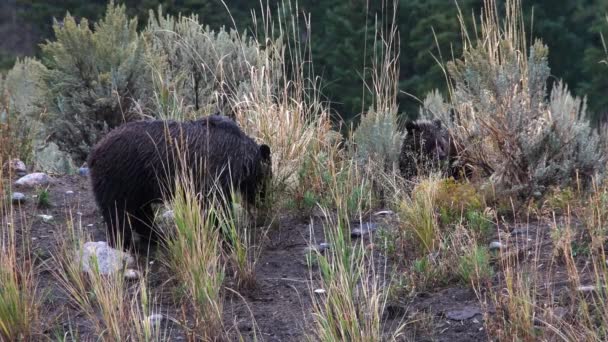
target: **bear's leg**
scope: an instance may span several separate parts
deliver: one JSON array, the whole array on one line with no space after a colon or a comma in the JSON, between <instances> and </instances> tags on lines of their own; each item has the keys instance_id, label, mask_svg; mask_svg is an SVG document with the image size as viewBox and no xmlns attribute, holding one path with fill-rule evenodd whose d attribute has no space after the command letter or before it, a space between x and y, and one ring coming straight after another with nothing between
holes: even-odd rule
<instances>
[{"instance_id":1,"label":"bear's leg","mask_svg":"<svg viewBox=\"0 0 608 342\"><path fill-rule=\"evenodd\" d=\"M152 242L157 243L157 233L154 226L153 222L154 218L154 212L151 204L147 204L142 206L139 206L129 211L131 221L131 225L134 231L142 238L144 242Z\"/></svg>"},{"instance_id":2,"label":"bear's leg","mask_svg":"<svg viewBox=\"0 0 608 342\"><path fill-rule=\"evenodd\" d=\"M120 205L108 206L103 211L104 221L106 222L108 237L108 243L113 248L127 249L132 244L132 238L127 219L127 215L124 204Z\"/></svg>"}]
</instances>

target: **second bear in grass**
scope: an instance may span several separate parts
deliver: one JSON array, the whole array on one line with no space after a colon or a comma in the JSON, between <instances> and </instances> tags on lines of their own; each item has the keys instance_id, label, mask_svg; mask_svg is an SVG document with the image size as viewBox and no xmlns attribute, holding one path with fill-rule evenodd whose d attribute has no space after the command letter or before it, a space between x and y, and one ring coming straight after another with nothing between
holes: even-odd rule
<instances>
[{"instance_id":1,"label":"second bear in grass","mask_svg":"<svg viewBox=\"0 0 608 342\"><path fill-rule=\"evenodd\" d=\"M402 144L399 160L399 168L402 176L406 179L411 179L423 172L425 173L439 166L450 159L451 155L451 147L449 133L439 119L427 120L408 121L405 123L406 135Z\"/></svg>"},{"instance_id":2,"label":"second bear in grass","mask_svg":"<svg viewBox=\"0 0 608 342\"><path fill-rule=\"evenodd\" d=\"M173 194L176 176L182 169L191 172L197 192L204 195L216 188L229 197L231 188L241 193L247 205L256 205L256 198L264 197L267 183L271 176L271 153L268 145L257 143L243 132L234 121L224 116L214 115L197 120L184 122L172 121L142 121L127 123L113 130L94 147L88 159L94 196L106 222L111 246L125 248L132 242L131 229L141 236L156 239L152 228L154 212L151 204L160 202ZM118 233L124 244L117 246Z\"/></svg>"}]
</instances>

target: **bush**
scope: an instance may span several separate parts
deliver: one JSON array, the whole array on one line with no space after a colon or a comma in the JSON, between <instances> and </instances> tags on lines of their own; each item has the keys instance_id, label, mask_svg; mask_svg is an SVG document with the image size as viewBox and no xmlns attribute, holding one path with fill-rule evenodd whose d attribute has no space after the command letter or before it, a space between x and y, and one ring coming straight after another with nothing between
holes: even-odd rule
<instances>
[{"instance_id":1,"label":"bush","mask_svg":"<svg viewBox=\"0 0 608 342\"><path fill-rule=\"evenodd\" d=\"M225 105L236 104L245 92L249 91L252 69L261 69L266 62L264 54L252 37L248 37L245 32L241 35L234 30L226 31L223 27L216 33L200 23L198 15L182 16L163 15L161 6L156 14L150 10L150 18L144 33L147 40L150 57L154 62L153 72L155 92L157 98L155 110L161 115L170 117L176 114L184 115L192 111L214 112L220 109L227 114L233 111L229 108L224 108ZM180 113L174 113L170 109L174 108L171 99L179 99ZM280 70L276 68L271 71L279 75Z\"/></svg>"},{"instance_id":2,"label":"bush","mask_svg":"<svg viewBox=\"0 0 608 342\"><path fill-rule=\"evenodd\" d=\"M27 58L18 59L12 69L8 71L5 78L0 83L0 139L2 143L0 152L6 158L10 156L20 159L28 164L32 161L35 141L44 139L44 133L39 130L41 116L44 110L41 101L43 90L40 83L41 75L47 70L38 60Z\"/></svg>"},{"instance_id":3,"label":"bush","mask_svg":"<svg viewBox=\"0 0 608 342\"><path fill-rule=\"evenodd\" d=\"M546 86L550 73L548 62L548 48L538 39L528 49L521 17L521 5L519 0L513 0L506 3L508 15L504 23L499 21L494 0L485 6L480 39L474 42L468 42L462 58L448 63L447 69L451 78L451 95L449 107L455 111L453 120L449 109L436 113L448 126L457 145L465 147L461 152L466 160L481 170L487 171L499 188L515 190L524 198L541 191L552 185L570 185L576 178L576 172L586 181L596 174L602 174L605 168L605 158L602 153L599 137L592 131L586 118L586 108L585 101L571 95L566 86L560 82L555 84L548 100L546 98Z\"/></svg>"},{"instance_id":4,"label":"bush","mask_svg":"<svg viewBox=\"0 0 608 342\"><path fill-rule=\"evenodd\" d=\"M398 162L403 138L403 134L399 132L396 113L369 111L361 120L361 122L356 131L354 137L354 141L357 145L357 158L362 162L367 162L368 160L381 161L381 166L388 170L395 170Z\"/></svg>"},{"instance_id":5,"label":"bush","mask_svg":"<svg viewBox=\"0 0 608 342\"><path fill-rule=\"evenodd\" d=\"M53 24L56 40L47 42L42 45L42 50L45 57L43 61L48 68L43 77L46 88L45 96L49 111L48 125L53 133L52 139L63 150L69 152L75 160L82 161L86 158L90 148L104 132L111 128L149 113L147 99L151 96L149 71L147 71L143 38L137 33L137 19L128 19L124 6L115 6L113 1L109 2L105 16L91 29L87 20L83 18L78 24L68 12L61 25L58 21Z\"/></svg>"}]
</instances>

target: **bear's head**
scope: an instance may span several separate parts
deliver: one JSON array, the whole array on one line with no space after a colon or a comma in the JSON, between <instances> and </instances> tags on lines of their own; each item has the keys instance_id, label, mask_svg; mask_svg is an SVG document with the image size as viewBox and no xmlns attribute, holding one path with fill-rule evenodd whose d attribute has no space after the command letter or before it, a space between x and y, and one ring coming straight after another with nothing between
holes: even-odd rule
<instances>
[{"instance_id":1,"label":"bear's head","mask_svg":"<svg viewBox=\"0 0 608 342\"><path fill-rule=\"evenodd\" d=\"M266 199L268 188L272 179L272 164L271 151L269 146L263 143L260 147L260 162L258 178L259 184L259 192L260 199L263 203Z\"/></svg>"},{"instance_id":2,"label":"bear's head","mask_svg":"<svg viewBox=\"0 0 608 342\"><path fill-rule=\"evenodd\" d=\"M272 173L272 161L270 147L264 144L260 145L257 145L257 152L253 159L252 158L253 165L247 167L245 177L241 179L240 184L241 192L246 202L249 207L258 207L265 206L270 184L273 176Z\"/></svg>"},{"instance_id":3,"label":"bear's head","mask_svg":"<svg viewBox=\"0 0 608 342\"><path fill-rule=\"evenodd\" d=\"M426 120L411 121L407 121L405 125L407 132L406 140L403 144L407 144L408 149L416 153L420 153L425 157L435 160L444 161L449 157L450 151L449 133L442 125L441 121L438 119L430 121Z\"/></svg>"}]
</instances>

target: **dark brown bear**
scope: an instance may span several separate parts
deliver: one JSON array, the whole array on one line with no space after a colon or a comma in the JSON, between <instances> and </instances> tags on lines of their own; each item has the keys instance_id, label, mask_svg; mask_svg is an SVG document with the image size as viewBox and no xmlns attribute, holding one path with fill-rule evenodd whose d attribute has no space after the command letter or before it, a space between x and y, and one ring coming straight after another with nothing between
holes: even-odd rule
<instances>
[{"instance_id":1,"label":"dark brown bear","mask_svg":"<svg viewBox=\"0 0 608 342\"><path fill-rule=\"evenodd\" d=\"M271 155L269 145L259 145L242 131L235 122L225 116L213 115L194 121L181 122L173 121L138 121L125 124L113 130L94 147L88 158L91 180L96 202L101 210L108 229L110 246L128 248L133 241L129 227L142 237L157 240L153 231L153 209L151 204L161 202L165 196L173 195L175 177L181 164L195 176L196 191L208 195L211 182L217 181L222 192L228 195L231 187L240 192L248 205L255 205L257 194L264 198L267 181L271 176ZM122 235L123 245L117 246L117 233Z\"/></svg>"},{"instance_id":2,"label":"dark brown bear","mask_svg":"<svg viewBox=\"0 0 608 342\"><path fill-rule=\"evenodd\" d=\"M422 171L427 171L438 166L443 162L450 159L451 147L449 133L442 125L440 120L436 119L432 121L428 120L406 121L405 126L407 133L402 144L399 162L399 168L402 176L406 179L410 179L418 175Z\"/></svg>"}]
</instances>

